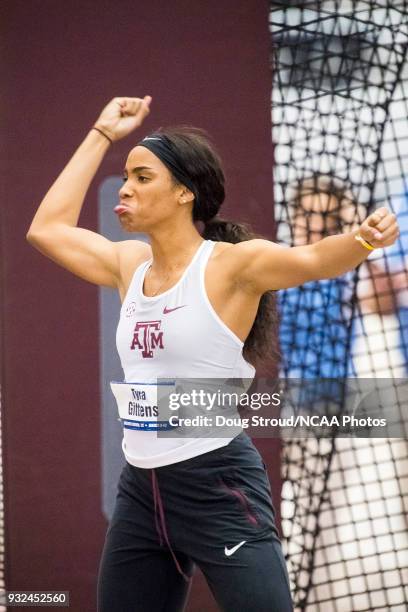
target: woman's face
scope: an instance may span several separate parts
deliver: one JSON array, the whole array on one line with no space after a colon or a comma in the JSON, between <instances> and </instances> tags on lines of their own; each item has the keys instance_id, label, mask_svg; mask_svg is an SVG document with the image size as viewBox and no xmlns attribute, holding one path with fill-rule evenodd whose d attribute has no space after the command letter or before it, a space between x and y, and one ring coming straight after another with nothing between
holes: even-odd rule
<instances>
[{"instance_id":1,"label":"woman's face","mask_svg":"<svg viewBox=\"0 0 408 612\"><path fill-rule=\"evenodd\" d=\"M123 229L130 232L146 232L174 217L175 213L180 209L180 197L184 187L175 185L168 169L150 150L142 146L137 146L129 152L124 172L124 183L119 192L120 203L116 211Z\"/></svg>"}]
</instances>

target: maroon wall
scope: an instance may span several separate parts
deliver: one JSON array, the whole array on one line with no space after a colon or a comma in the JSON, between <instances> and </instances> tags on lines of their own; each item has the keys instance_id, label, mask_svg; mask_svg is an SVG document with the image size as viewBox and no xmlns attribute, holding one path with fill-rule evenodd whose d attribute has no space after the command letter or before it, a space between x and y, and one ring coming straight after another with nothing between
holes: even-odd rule
<instances>
[{"instance_id":1,"label":"maroon wall","mask_svg":"<svg viewBox=\"0 0 408 612\"><path fill-rule=\"evenodd\" d=\"M3 82L5 120L1 167L3 195L3 285L6 293L3 308L3 427L6 528L6 584L9 589L61 589L71 591L71 610L94 611L97 568L106 527L101 511L97 288L76 278L35 252L24 239L36 206L106 102L115 95L153 96L152 111L142 133L164 124L192 123L210 131L225 161L229 193L224 215L250 221L258 231L273 236L271 176L269 37L267 2L249 0L208 0L204 2L152 0L69 0L6 0L1 6ZM98 176L120 173L132 141L128 139L112 147ZM197 579L189 607L190 612L206 612L215 609L205 586ZM277 444L270 441L262 444L275 490L275 504L279 490ZM81 220L83 227L96 228L96 188L90 190Z\"/></svg>"}]
</instances>

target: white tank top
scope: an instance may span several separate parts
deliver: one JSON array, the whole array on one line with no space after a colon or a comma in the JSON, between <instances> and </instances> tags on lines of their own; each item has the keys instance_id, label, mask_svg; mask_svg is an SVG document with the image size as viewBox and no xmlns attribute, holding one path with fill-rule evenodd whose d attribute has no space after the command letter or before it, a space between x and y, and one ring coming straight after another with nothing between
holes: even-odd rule
<instances>
[{"instance_id":1,"label":"white tank top","mask_svg":"<svg viewBox=\"0 0 408 612\"><path fill-rule=\"evenodd\" d=\"M204 276L206 265L216 242L208 240L202 242L180 279L172 288L156 296L148 297L143 294L144 277L153 260L142 263L135 271L121 308L116 337L116 344L124 374L124 383L156 383L159 378L207 379L253 379L256 369L244 359L242 352L244 343L232 332L216 313L210 302L205 289ZM227 430L227 437L195 438L171 438L159 437L156 431L136 427L122 418L124 428L122 446L126 460L133 465L145 468L151 468L178 462L227 445L239 431L231 435L231 429Z\"/></svg>"}]
</instances>

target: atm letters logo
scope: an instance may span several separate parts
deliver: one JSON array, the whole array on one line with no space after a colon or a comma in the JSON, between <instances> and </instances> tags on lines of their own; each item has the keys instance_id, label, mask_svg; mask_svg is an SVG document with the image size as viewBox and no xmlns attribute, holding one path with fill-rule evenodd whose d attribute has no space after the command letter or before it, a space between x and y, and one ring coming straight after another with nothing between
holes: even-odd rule
<instances>
[{"instance_id":1,"label":"atm letters logo","mask_svg":"<svg viewBox=\"0 0 408 612\"><path fill-rule=\"evenodd\" d=\"M143 358L153 358L155 349L164 349L163 340L163 331L160 331L161 321L157 321L137 322L135 326L132 342L130 346L131 350L140 350Z\"/></svg>"}]
</instances>

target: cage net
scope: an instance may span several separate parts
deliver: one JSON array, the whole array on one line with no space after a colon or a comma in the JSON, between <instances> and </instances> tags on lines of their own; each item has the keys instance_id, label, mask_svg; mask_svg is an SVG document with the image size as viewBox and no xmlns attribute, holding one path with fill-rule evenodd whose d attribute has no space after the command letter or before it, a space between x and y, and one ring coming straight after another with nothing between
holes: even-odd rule
<instances>
[{"instance_id":1,"label":"cage net","mask_svg":"<svg viewBox=\"0 0 408 612\"><path fill-rule=\"evenodd\" d=\"M408 364L408 67L406 52L408 39L408 1L326 1L271 2L269 15L272 46L272 136L275 148L275 213L278 241L293 246L313 243L328 235L353 230L371 212L382 205L395 212L401 233L395 245L371 254L363 265L339 278L316 281L279 292L280 317L281 376L287 379L388 380L406 391ZM408 598L408 435L402 426L400 435L389 437L310 436L283 440L282 469L282 520L283 540L296 610L331 612L406 611ZM344 389L338 381L337 393L330 393L331 408L343 409ZM400 414L408 413L407 392L396 394ZM308 402L323 399L316 394Z\"/></svg>"}]
</instances>

